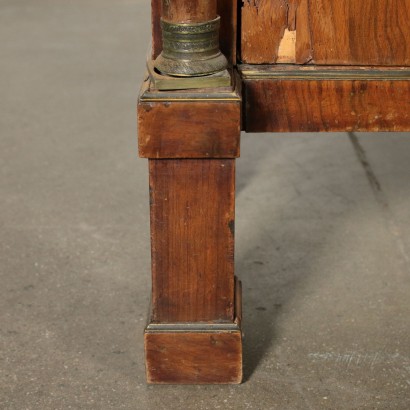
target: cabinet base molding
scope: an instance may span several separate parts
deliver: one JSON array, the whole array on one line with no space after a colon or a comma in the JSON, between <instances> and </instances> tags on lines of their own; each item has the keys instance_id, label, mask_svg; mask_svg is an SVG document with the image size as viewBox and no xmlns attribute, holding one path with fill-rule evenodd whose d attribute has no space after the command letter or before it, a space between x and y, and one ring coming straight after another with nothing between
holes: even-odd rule
<instances>
[{"instance_id":1,"label":"cabinet base molding","mask_svg":"<svg viewBox=\"0 0 410 410\"><path fill-rule=\"evenodd\" d=\"M383 131L390 132L401 132L410 130L410 67L363 67L319 66L269 65L241 65L239 70L243 80L244 96L244 120L246 132L375 132Z\"/></svg>"}]
</instances>

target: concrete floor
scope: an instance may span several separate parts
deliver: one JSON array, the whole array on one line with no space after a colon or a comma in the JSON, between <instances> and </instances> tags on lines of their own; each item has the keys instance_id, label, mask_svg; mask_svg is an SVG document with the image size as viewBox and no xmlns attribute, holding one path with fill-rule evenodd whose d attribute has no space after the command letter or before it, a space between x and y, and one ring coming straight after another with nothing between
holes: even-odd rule
<instances>
[{"instance_id":1,"label":"concrete floor","mask_svg":"<svg viewBox=\"0 0 410 410\"><path fill-rule=\"evenodd\" d=\"M142 336L150 289L147 162L136 157L135 105L149 38L149 2L140 0L2 0L0 7L0 127L1 131L0 180L0 409L383 409L408 410L410 404L410 134L244 135L238 169L236 272L244 284L245 342L245 383L240 386L172 386L154 387L145 385Z\"/></svg>"}]
</instances>

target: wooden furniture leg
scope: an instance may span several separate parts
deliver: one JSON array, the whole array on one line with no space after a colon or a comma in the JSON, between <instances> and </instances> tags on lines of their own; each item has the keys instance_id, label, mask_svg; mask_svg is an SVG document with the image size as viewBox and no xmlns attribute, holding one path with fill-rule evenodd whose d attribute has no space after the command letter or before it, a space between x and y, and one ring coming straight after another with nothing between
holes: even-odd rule
<instances>
[{"instance_id":1,"label":"wooden furniture leg","mask_svg":"<svg viewBox=\"0 0 410 410\"><path fill-rule=\"evenodd\" d=\"M234 275L234 180L235 159L149 160L150 176L151 228L152 246L152 309L150 322L145 333L147 372L148 382L193 383L217 383L239 382L241 378L241 337L239 323L235 319L235 296Z\"/></svg>"},{"instance_id":2,"label":"wooden furniture leg","mask_svg":"<svg viewBox=\"0 0 410 410\"><path fill-rule=\"evenodd\" d=\"M234 279L234 216L235 194L235 159L239 154L241 100L237 90L182 91L162 92L149 90L149 80L143 88L138 104L139 142L140 157L149 158L152 261L152 295L150 319L145 331L145 344L147 379L149 383L240 383L242 378L242 355L240 283Z\"/></svg>"},{"instance_id":3,"label":"wooden furniture leg","mask_svg":"<svg viewBox=\"0 0 410 410\"><path fill-rule=\"evenodd\" d=\"M143 85L138 105L139 155L149 159L152 274L152 296L149 322L145 330L145 354L148 383L240 383L242 378L241 288L234 276L235 160L239 155L239 141L241 121L241 98L234 79L230 81L226 59L219 50L217 0L164 0L161 4L156 0L153 4L154 26L154 62L149 62L150 76ZM203 82L204 75L225 71L228 82L218 88L209 88L209 83ZM158 15L160 15L163 34L161 54L155 52L158 48ZM173 76L196 76L200 79L177 80L179 91L173 91L176 83ZM158 90L156 79L162 74L168 85Z\"/></svg>"}]
</instances>

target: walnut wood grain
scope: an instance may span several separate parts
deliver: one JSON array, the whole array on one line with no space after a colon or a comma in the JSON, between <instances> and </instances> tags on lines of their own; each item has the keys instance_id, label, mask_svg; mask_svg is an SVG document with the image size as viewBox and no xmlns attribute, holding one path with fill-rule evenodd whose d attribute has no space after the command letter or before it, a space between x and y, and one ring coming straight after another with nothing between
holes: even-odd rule
<instances>
[{"instance_id":1,"label":"walnut wood grain","mask_svg":"<svg viewBox=\"0 0 410 410\"><path fill-rule=\"evenodd\" d=\"M242 340L240 331L223 332L209 332L193 333L185 332L149 333L145 333L146 361L147 379L148 383L166 384L236 384L242 381Z\"/></svg>"},{"instance_id":2,"label":"walnut wood grain","mask_svg":"<svg viewBox=\"0 0 410 410\"><path fill-rule=\"evenodd\" d=\"M146 158L234 158L239 156L241 106L240 101L224 102L195 102L140 102L138 106L139 156Z\"/></svg>"},{"instance_id":3,"label":"walnut wood grain","mask_svg":"<svg viewBox=\"0 0 410 410\"><path fill-rule=\"evenodd\" d=\"M293 132L350 131L410 131L410 79L392 79L392 73L386 70L386 78L367 79L362 77L358 79L337 79L325 78L323 73L318 72L316 77L303 78L303 71L292 79L284 77L280 78L269 78L269 69L274 77L275 70L267 67L259 72L260 78L246 77L244 81L245 105L245 130L249 132ZM334 76L341 75L333 72Z\"/></svg>"},{"instance_id":4,"label":"walnut wood grain","mask_svg":"<svg viewBox=\"0 0 410 410\"><path fill-rule=\"evenodd\" d=\"M151 229L152 282L152 321L159 322L232 321L234 308L234 208L235 160L219 160L215 159L205 160L187 159L183 160L149 160L150 179Z\"/></svg>"},{"instance_id":5,"label":"walnut wood grain","mask_svg":"<svg viewBox=\"0 0 410 410\"><path fill-rule=\"evenodd\" d=\"M401 98L410 92L409 83L374 83L343 81L344 82L327 81L298 83L292 82L274 82L264 81L260 83L247 83L247 89L246 132L311 132L364 131L374 132L383 131L410 131L410 119L408 113L408 104L406 110L402 107L400 101L394 99L394 95ZM380 107L380 102L383 97L386 104ZM287 99L288 97L297 99L293 102ZM300 101L310 100L308 104ZM284 102L281 106L278 101Z\"/></svg>"},{"instance_id":6,"label":"walnut wood grain","mask_svg":"<svg viewBox=\"0 0 410 410\"><path fill-rule=\"evenodd\" d=\"M242 10L241 45L241 58L243 62L256 64L276 62L277 58L279 45L285 30L288 26L287 13L288 11L286 2L282 0L262 0L258 1L248 0L244 0Z\"/></svg>"},{"instance_id":7,"label":"walnut wood grain","mask_svg":"<svg viewBox=\"0 0 410 410\"><path fill-rule=\"evenodd\" d=\"M241 328L242 308L242 291L241 282L235 278L235 321L229 323L209 322L157 324L150 322L145 329L145 351L147 378L148 383L161 384L221 384L225 383L236 384L242 382L242 332Z\"/></svg>"},{"instance_id":8,"label":"walnut wood grain","mask_svg":"<svg viewBox=\"0 0 410 410\"><path fill-rule=\"evenodd\" d=\"M162 50L162 33L160 21L162 14L162 0L151 0L151 14L152 36L152 47L151 54L153 60L158 57Z\"/></svg>"},{"instance_id":9,"label":"walnut wood grain","mask_svg":"<svg viewBox=\"0 0 410 410\"><path fill-rule=\"evenodd\" d=\"M310 29L312 34L314 54L314 63L319 64L385 65L410 65L410 0L323 0L309 0L309 11Z\"/></svg>"},{"instance_id":10,"label":"walnut wood grain","mask_svg":"<svg viewBox=\"0 0 410 410\"><path fill-rule=\"evenodd\" d=\"M308 0L245 0L243 4L241 18L241 60L246 63L254 64L275 63L278 61L288 63L298 63L303 64L311 60L311 50L310 35L308 21ZM286 55L281 55L281 47L286 40L286 35L292 32L297 34L296 41L291 50L292 44L285 45Z\"/></svg>"},{"instance_id":11,"label":"walnut wood grain","mask_svg":"<svg viewBox=\"0 0 410 410\"><path fill-rule=\"evenodd\" d=\"M237 0L217 0L217 12L220 17L221 15L220 40L220 48L223 53L231 64L235 65L237 61L237 47L238 25L238 4Z\"/></svg>"},{"instance_id":12,"label":"walnut wood grain","mask_svg":"<svg viewBox=\"0 0 410 410\"><path fill-rule=\"evenodd\" d=\"M308 62L321 65L335 64L340 65L410 65L410 0L257 0L245 0L242 9L242 28L241 53L243 62L254 64L283 62L303 64ZM296 42L293 56L281 56L279 52L283 42L288 41L287 34L295 30Z\"/></svg>"},{"instance_id":13,"label":"walnut wood grain","mask_svg":"<svg viewBox=\"0 0 410 410\"><path fill-rule=\"evenodd\" d=\"M215 19L217 14L217 0L162 0L163 17L166 21L178 23L193 22L201 22Z\"/></svg>"},{"instance_id":14,"label":"walnut wood grain","mask_svg":"<svg viewBox=\"0 0 410 410\"><path fill-rule=\"evenodd\" d=\"M296 46L295 63L300 64L304 64L311 63L313 59L313 50L310 26L309 23L309 0L295 0L296 4L296 8L294 24L292 24L290 29L296 30Z\"/></svg>"}]
</instances>

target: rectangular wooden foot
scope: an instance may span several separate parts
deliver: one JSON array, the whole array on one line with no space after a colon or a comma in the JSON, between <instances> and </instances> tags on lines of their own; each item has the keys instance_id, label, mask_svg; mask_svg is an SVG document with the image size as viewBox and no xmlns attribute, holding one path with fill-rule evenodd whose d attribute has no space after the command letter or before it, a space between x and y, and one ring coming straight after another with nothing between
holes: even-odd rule
<instances>
[{"instance_id":1,"label":"rectangular wooden foot","mask_svg":"<svg viewBox=\"0 0 410 410\"><path fill-rule=\"evenodd\" d=\"M242 345L240 295L240 284L238 280L236 288L236 318L234 322L210 323L188 323L166 324L150 323L145 330L145 348L147 379L148 383L155 384L239 384L242 380Z\"/></svg>"}]
</instances>

